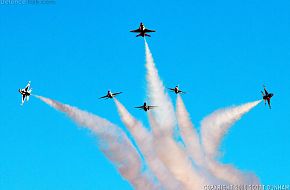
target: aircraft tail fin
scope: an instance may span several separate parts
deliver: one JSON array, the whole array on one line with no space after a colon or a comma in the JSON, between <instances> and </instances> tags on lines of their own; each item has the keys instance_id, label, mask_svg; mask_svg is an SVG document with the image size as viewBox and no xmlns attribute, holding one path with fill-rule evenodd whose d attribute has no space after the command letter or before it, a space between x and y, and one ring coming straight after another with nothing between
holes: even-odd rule
<instances>
[{"instance_id":1,"label":"aircraft tail fin","mask_svg":"<svg viewBox=\"0 0 290 190\"><path fill-rule=\"evenodd\" d=\"M262 96L265 96L264 92L262 91L261 90Z\"/></svg>"}]
</instances>

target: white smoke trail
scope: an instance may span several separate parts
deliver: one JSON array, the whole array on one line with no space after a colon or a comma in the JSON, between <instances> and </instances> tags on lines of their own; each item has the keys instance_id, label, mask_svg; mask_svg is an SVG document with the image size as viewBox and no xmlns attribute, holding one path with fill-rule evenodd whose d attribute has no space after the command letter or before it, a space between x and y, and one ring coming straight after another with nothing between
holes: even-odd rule
<instances>
[{"instance_id":1,"label":"white smoke trail","mask_svg":"<svg viewBox=\"0 0 290 190\"><path fill-rule=\"evenodd\" d=\"M157 154L160 159L166 166L175 177L184 185L185 189L201 189L203 184L208 184L206 179L194 170L192 163L182 147L177 144L173 137L173 130L176 123L175 114L173 106L171 101L167 93L165 93L165 88L158 74L158 72L155 66L153 58L146 40L145 39L146 59L147 79L147 83L148 95L151 103L159 106L154 111L156 117L149 115L150 125L151 123L154 135L154 146ZM175 156L168 156L173 155Z\"/></svg>"},{"instance_id":2,"label":"white smoke trail","mask_svg":"<svg viewBox=\"0 0 290 190\"><path fill-rule=\"evenodd\" d=\"M186 109L181 97L178 94L176 104L176 113L181 136L186 146L187 151L192 158L198 166L202 166L204 161L204 157L199 138L199 136L192 123L190 120L190 118L189 114Z\"/></svg>"},{"instance_id":3,"label":"white smoke trail","mask_svg":"<svg viewBox=\"0 0 290 190\"><path fill-rule=\"evenodd\" d=\"M199 135L194 127L194 126L190 120L190 117L188 112L187 111L183 101L180 95L177 96L176 107L176 113L181 136L185 145L188 155L192 158L195 163L197 167L197 169L201 175L206 176L209 181L213 184L228 184L222 180L215 177L212 173L207 170L207 165L206 167L207 162L205 160L205 156L201 146Z\"/></svg>"},{"instance_id":4,"label":"white smoke trail","mask_svg":"<svg viewBox=\"0 0 290 190\"><path fill-rule=\"evenodd\" d=\"M218 147L220 144L222 139L232 125L241 118L244 114L248 112L257 105L261 102L261 100L253 102L244 104L240 106L232 107L215 111L204 119L201 123L201 132L202 144L205 152L209 157L214 158L217 156L218 151Z\"/></svg>"},{"instance_id":5,"label":"white smoke trail","mask_svg":"<svg viewBox=\"0 0 290 190\"><path fill-rule=\"evenodd\" d=\"M165 91L165 88L158 74L158 70L156 69L154 61L148 45L145 39L146 66L147 72L147 82L148 96L150 101L153 105L158 106L158 109L155 109L154 112L156 114L156 118L158 118L159 127L160 127L163 132L167 131L169 135L173 135L173 129L176 123L174 109L171 101L168 95ZM160 129L155 129L158 130Z\"/></svg>"},{"instance_id":6,"label":"white smoke trail","mask_svg":"<svg viewBox=\"0 0 290 190\"><path fill-rule=\"evenodd\" d=\"M218 149L222 139L228 131L230 127L244 115L261 102L261 100L253 102L244 104L240 106L232 107L215 111L215 112L205 118L201 123L201 136L203 149L206 154L206 164L207 168L213 175L222 180L226 181L231 184L258 184L259 180L252 174L246 174L236 169L230 165L226 165L218 163L215 159L218 154Z\"/></svg>"},{"instance_id":7,"label":"white smoke trail","mask_svg":"<svg viewBox=\"0 0 290 190\"><path fill-rule=\"evenodd\" d=\"M99 143L101 151L112 161L118 169L122 176L126 179L138 190L157 189L156 185L153 183L151 178L142 172L142 163L139 155L134 147L131 142L123 131L119 128L113 124L106 120L97 116L69 105L59 103L57 101L40 96L34 95L39 99L56 109L67 114L71 119L81 126L87 127L92 131L98 136Z\"/></svg>"},{"instance_id":8,"label":"white smoke trail","mask_svg":"<svg viewBox=\"0 0 290 190\"><path fill-rule=\"evenodd\" d=\"M116 99L114 99L117 109L122 121L130 132L135 140L139 148L143 154L146 161L151 170L155 175L161 184L165 189L172 190L176 190L183 189L181 185L173 176L159 159L156 154L153 145L153 139L152 134L147 131L142 124L134 118L121 103Z\"/></svg>"},{"instance_id":9,"label":"white smoke trail","mask_svg":"<svg viewBox=\"0 0 290 190\"><path fill-rule=\"evenodd\" d=\"M214 176L218 179L223 181L224 184L241 185L248 184L257 185L260 183L258 178L253 174L251 173L245 173L237 169L232 165L228 164L223 164L213 159L206 157L205 160L206 164L205 166L208 171Z\"/></svg>"},{"instance_id":10,"label":"white smoke trail","mask_svg":"<svg viewBox=\"0 0 290 190\"><path fill-rule=\"evenodd\" d=\"M183 185L185 190L198 189L202 189L203 184L210 184L205 177L200 175L192 166L191 162L188 158L183 149L176 143L172 137L160 134L154 134L153 144L155 149L158 156L170 171ZM154 116L150 113L148 113L149 122L151 126L158 125Z\"/></svg>"}]
</instances>

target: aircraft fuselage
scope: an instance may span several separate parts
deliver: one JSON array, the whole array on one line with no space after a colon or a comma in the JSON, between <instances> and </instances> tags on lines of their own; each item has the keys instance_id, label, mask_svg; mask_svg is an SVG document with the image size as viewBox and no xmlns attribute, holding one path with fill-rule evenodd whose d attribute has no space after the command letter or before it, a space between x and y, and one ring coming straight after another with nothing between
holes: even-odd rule
<instances>
[{"instance_id":1,"label":"aircraft fuselage","mask_svg":"<svg viewBox=\"0 0 290 190\"><path fill-rule=\"evenodd\" d=\"M180 92L178 88L179 87L175 87L174 92L177 94Z\"/></svg>"},{"instance_id":2,"label":"aircraft fuselage","mask_svg":"<svg viewBox=\"0 0 290 190\"><path fill-rule=\"evenodd\" d=\"M23 90L19 89L19 93L26 96L30 96L30 93L29 92L22 89Z\"/></svg>"},{"instance_id":3,"label":"aircraft fuselage","mask_svg":"<svg viewBox=\"0 0 290 190\"><path fill-rule=\"evenodd\" d=\"M144 103L143 108L146 113L150 108L149 105L148 107L146 103Z\"/></svg>"},{"instance_id":4,"label":"aircraft fuselage","mask_svg":"<svg viewBox=\"0 0 290 190\"><path fill-rule=\"evenodd\" d=\"M108 98L113 98L113 94L109 91L108 92Z\"/></svg>"},{"instance_id":5,"label":"aircraft fuselage","mask_svg":"<svg viewBox=\"0 0 290 190\"><path fill-rule=\"evenodd\" d=\"M269 93L268 95L263 96L263 99L265 100L269 100L275 95L273 93Z\"/></svg>"},{"instance_id":6,"label":"aircraft fuselage","mask_svg":"<svg viewBox=\"0 0 290 190\"><path fill-rule=\"evenodd\" d=\"M140 28L139 26L140 31L143 31L144 33L145 28L143 24L140 24Z\"/></svg>"}]
</instances>

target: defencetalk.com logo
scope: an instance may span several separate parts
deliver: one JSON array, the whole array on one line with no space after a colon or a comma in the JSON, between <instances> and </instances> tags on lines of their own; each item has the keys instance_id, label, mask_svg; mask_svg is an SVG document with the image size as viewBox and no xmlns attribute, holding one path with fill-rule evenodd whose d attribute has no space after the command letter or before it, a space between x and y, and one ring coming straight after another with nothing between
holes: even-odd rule
<instances>
[{"instance_id":1,"label":"defencetalk.com logo","mask_svg":"<svg viewBox=\"0 0 290 190\"><path fill-rule=\"evenodd\" d=\"M56 4L56 0L0 0L0 5L51 5Z\"/></svg>"}]
</instances>

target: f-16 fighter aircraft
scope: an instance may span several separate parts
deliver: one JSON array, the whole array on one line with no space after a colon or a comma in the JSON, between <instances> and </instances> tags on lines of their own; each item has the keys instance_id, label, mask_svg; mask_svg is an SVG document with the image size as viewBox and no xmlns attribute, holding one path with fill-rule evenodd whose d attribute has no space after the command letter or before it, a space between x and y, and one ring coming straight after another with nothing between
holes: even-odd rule
<instances>
[{"instance_id":1,"label":"f-16 fighter aircraft","mask_svg":"<svg viewBox=\"0 0 290 190\"><path fill-rule=\"evenodd\" d=\"M111 99L119 94L123 93L121 92L113 93L110 91L108 91L107 95L104 96L99 98L100 99L104 99L102 98L109 99L110 98Z\"/></svg>"},{"instance_id":2,"label":"f-16 fighter aircraft","mask_svg":"<svg viewBox=\"0 0 290 190\"><path fill-rule=\"evenodd\" d=\"M271 98L275 95L272 93L268 93L268 91L267 91L265 86L262 87L264 87L264 91L265 92L261 91L263 98L263 99L265 103L266 106L266 100L268 104L270 109L271 109L271 103L270 102Z\"/></svg>"},{"instance_id":3,"label":"f-16 fighter aircraft","mask_svg":"<svg viewBox=\"0 0 290 190\"><path fill-rule=\"evenodd\" d=\"M30 88L30 82L31 84L30 80L27 85L24 89L20 89L18 90L19 92L22 96L22 101L21 105L23 105L26 99L27 102L29 99L30 94L31 96L32 88Z\"/></svg>"},{"instance_id":4,"label":"f-16 fighter aircraft","mask_svg":"<svg viewBox=\"0 0 290 190\"><path fill-rule=\"evenodd\" d=\"M144 102L145 103L141 106L135 107L136 108L143 110L146 112L149 110L154 108L158 106L150 106L146 104L148 103Z\"/></svg>"},{"instance_id":5,"label":"f-16 fighter aircraft","mask_svg":"<svg viewBox=\"0 0 290 190\"><path fill-rule=\"evenodd\" d=\"M185 92L180 90L178 85L174 88L167 88L177 94L182 93L187 93Z\"/></svg>"},{"instance_id":6,"label":"f-16 fighter aircraft","mask_svg":"<svg viewBox=\"0 0 290 190\"><path fill-rule=\"evenodd\" d=\"M145 36L152 37L148 34L145 33L155 32L155 30L150 30L145 28L144 24L141 22L139 28L135 30L131 30L130 32L134 32L139 33L136 37L142 36L143 37Z\"/></svg>"}]
</instances>

